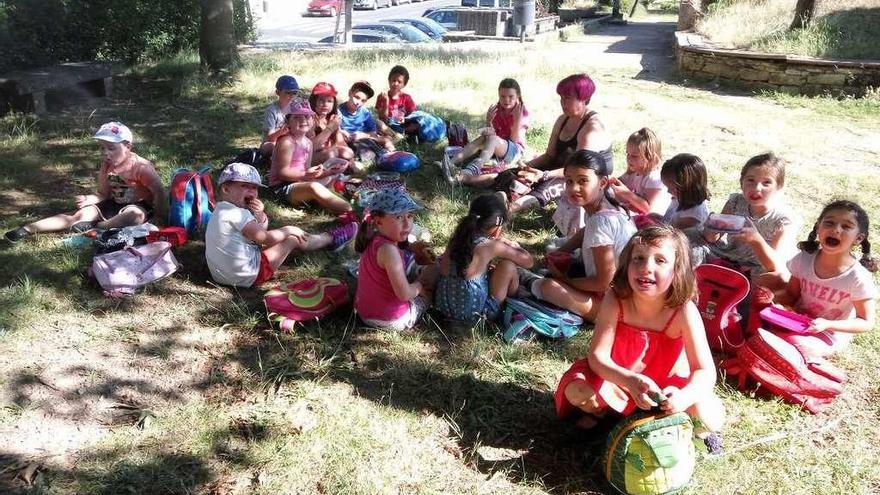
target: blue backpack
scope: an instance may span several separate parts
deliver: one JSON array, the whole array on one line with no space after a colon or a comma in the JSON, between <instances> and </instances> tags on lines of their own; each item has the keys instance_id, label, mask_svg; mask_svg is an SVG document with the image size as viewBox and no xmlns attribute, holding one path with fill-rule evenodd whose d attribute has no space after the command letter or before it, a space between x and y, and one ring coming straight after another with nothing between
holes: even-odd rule
<instances>
[{"instance_id":1,"label":"blue backpack","mask_svg":"<svg viewBox=\"0 0 880 495\"><path fill-rule=\"evenodd\" d=\"M423 111L415 111L405 116L405 123L415 121L419 124L418 136L419 142L436 142L446 137L446 126L442 119Z\"/></svg>"},{"instance_id":2,"label":"blue backpack","mask_svg":"<svg viewBox=\"0 0 880 495\"><path fill-rule=\"evenodd\" d=\"M168 226L184 227L190 235L205 231L215 205L214 193L210 175L212 167L208 164L196 171L182 168L176 170L172 177L169 198L170 202Z\"/></svg>"},{"instance_id":3,"label":"blue backpack","mask_svg":"<svg viewBox=\"0 0 880 495\"><path fill-rule=\"evenodd\" d=\"M385 153L378 161L377 168L382 171L403 173L417 169L420 165L420 161L418 157L412 153L401 151Z\"/></svg>"},{"instance_id":4,"label":"blue backpack","mask_svg":"<svg viewBox=\"0 0 880 495\"><path fill-rule=\"evenodd\" d=\"M552 338L569 338L577 334L584 320L572 313L562 309L549 306L541 302L531 299L507 298L503 317L504 329L503 338L506 342L511 343L530 339L537 334Z\"/></svg>"}]
</instances>

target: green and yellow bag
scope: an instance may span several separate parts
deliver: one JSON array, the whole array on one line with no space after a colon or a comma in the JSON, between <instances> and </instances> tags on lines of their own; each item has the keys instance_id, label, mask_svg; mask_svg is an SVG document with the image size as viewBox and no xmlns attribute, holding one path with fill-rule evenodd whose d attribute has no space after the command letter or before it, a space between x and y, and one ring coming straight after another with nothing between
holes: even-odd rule
<instances>
[{"instance_id":1,"label":"green and yellow bag","mask_svg":"<svg viewBox=\"0 0 880 495\"><path fill-rule=\"evenodd\" d=\"M694 428L689 416L683 412L669 415L647 412L635 414L625 419L613 429L609 435L603 460L604 474L612 486L622 493L629 495L664 495L678 492L690 482L695 468L696 454L693 442Z\"/></svg>"}]
</instances>

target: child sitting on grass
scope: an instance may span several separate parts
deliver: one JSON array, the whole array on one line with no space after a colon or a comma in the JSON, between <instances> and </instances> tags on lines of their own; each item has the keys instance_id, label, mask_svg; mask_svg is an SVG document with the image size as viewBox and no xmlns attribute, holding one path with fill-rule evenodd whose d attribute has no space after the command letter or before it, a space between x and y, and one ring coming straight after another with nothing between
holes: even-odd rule
<instances>
[{"instance_id":1,"label":"child sitting on grass","mask_svg":"<svg viewBox=\"0 0 880 495\"><path fill-rule=\"evenodd\" d=\"M142 224L154 215L156 209L164 206L164 189L152 163L132 152L133 136L128 127L118 122L109 122L101 126L93 137L101 147L103 158L99 173L97 194L79 195L74 198L76 210L70 213L64 213L45 218L5 233L5 238L12 242L17 242L35 233L60 231L69 229L76 232L84 232L94 228L109 229Z\"/></svg>"},{"instance_id":2,"label":"child sitting on grass","mask_svg":"<svg viewBox=\"0 0 880 495\"><path fill-rule=\"evenodd\" d=\"M517 267L531 268L534 262L532 256L515 242L500 236L507 217L507 210L504 201L496 195L482 195L473 200L468 213L459 223L451 237L446 251L439 261L440 274L434 298L436 308L448 319L460 321L471 322L483 316L490 320L496 318L503 303L507 297L515 294L519 286ZM489 264L496 259L500 261L493 267Z\"/></svg>"},{"instance_id":3,"label":"child sitting on grass","mask_svg":"<svg viewBox=\"0 0 880 495\"><path fill-rule=\"evenodd\" d=\"M668 226L652 226L638 232L624 248L609 292L602 301L587 357L574 363L561 379L555 394L556 411L559 417L565 418L576 412L582 413L577 426L589 429L610 410L628 416L637 409L648 410L658 406L667 413L685 412L700 420L709 431L719 431L725 420L724 406L714 392L716 372L700 314L692 300L695 289L688 242L681 232ZM707 432L703 435L711 454L720 452L720 438Z\"/></svg>"},{"instance_id":4,"label":"child sitting on grass","mask_svg":"<svg viewBox=\"0 0 880 495\"><path fill-rule=\"evenodd\" d=\"M353 151L347 145L339 132L340 126L340 119L338 114L337 91L332 84L325 82L319 82L314 87L309 97L309 103L314 114L315 126L309 134L312 140L313 147L312 166L322 164L333 158L339 158L350 161L354 158Z\"/></svg>"},{"instance_id":5,"label":"child sitting on grass","mask_svg":"<svg viewBox=\"0 0 880 495\"><path fill-rule=\"evenodd\" d=\"M404 132L404 118L416 110L416 105L411 96L403 91L409 82L410 76L408 70L400 65L396 65L390 71L388 77L389 89L379 94L376 101L376 110L379 117L378 128L380 134L394 138L396 134Z\"/></svg>"},{"instance_id":6,"label":"child sitting on grass","mask_svg":"<svg viewBox=\"0 0 880 495\"><path fill-rule=\"evenodd\" d=\"M276 82L276 94L279 99L268 106L264 114L263 125L263 141L259 150L263 156L271 156L277 139L287 133L287 128L285 124L285 118L289 110L289 106L298 98L299 92L299 85L294 77L289 75L282 75Z\"/></svg>"},{"instance_id":7,"label":"child sitting on grass","mask_svg":"<svg viewBox=\"0 0 880 495\"><path fill-rule=\"evenodd\" d=\"M220 284L241 287L255 287L272 278L276 271L293 250L310 251L328 248L334 251L342 249L356 234L358 227L356 223L350 223L317 235L308 233L296 227L287 226L267 231L268 219L262 203L257 197L257 187L264 187L256 169L248 164L232 163L225 167L218 180L222 200L218 202L208 224L205 236L205 250L207 264L214 280Z\"/></svg>"},{"instance_id":8,"label":"child sitting on grass","mask_svg":"<svg viewBox=\"0 0 880 495\"><path fill-rule=\"evenodd\" d=\"M661 142L654 132L647 128L643 128L630 135L626 144L626 155L627 171L619 177L611 180L611 189L617 199L630 211L636 214L646 214L650 213L663 214L666 210L670 202L670 196L665 187L661 178L660 167L662 153Z\"/></svg>"},{"instance_id":9,"label":"child sitting on grass","mask_svg":"<svg viewBox=\"0 0 880 495\"><path fill-rule=\"evenodd\" d=\"M350 146L354 146L357 141L364 140L372 140L387 151L394 151L394 145L391 139L377 134L378 127L374 118L365 105L368 100L373 97L374 91L367 81L357 81L351 87L348 94L348 100L339 107L340 125L340 131L344 139Z\"/></svg>"},{"instance_id":10,"label":"child sitting on grass","mask_svg":"<svg viewBox=\"0 0 880 495\"><path fill-rule=\"evenodd\" d=\"M375 193L370 199L355 246L356 251L362 253L359 265L357 288L354 307L361 320L372 327L397 331L412 328L427 308L432 286L426 275L421 280L409 281L406 274L407 254L398 246L407 240L413 228L413 212L422 208L404 190L396 188L386 188Z\"/></svg>"}]
</instances>

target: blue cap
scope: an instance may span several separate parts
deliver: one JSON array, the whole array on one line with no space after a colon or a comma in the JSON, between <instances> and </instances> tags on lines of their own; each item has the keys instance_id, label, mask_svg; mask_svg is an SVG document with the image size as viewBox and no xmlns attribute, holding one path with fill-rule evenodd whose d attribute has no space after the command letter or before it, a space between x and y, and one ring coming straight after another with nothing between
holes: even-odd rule
<instances>
[{"instance_id":1,"label":"blue cap","mask_svg":"<svg viewBox=\"0 0 880 495\"><path fill-rule=\"evenodd\" d=\"M411 211L424 209L423 207L414 201L404 188L385 188L378 191L373 194L369 201L369 209L372 211L381 211L387 214L395 215Z\"/></svg>"},{"instance_id":2,"label":"blue cap","mask_svg":"<svg viewBox=\"0 0 880 495\"><path fill-rule=\"evenodd\" d=\"M276 82L276 90L285 91L299 91L299 87L298 83L294 77L289 75L282 75Z\"/></svg>"}]
</instances>

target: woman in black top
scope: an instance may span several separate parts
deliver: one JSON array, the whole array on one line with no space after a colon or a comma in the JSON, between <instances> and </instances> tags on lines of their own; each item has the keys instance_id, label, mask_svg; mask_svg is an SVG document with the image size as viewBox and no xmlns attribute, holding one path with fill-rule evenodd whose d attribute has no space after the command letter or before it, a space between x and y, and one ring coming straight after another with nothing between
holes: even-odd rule
<instances>
[{"instance_id":1,"label":"woman in black top","mask_svg":"<svg viewBox=\"0 0 880 495\"><path fill-rule=\"evenodd\" d=\"M559 95L563 114L556 119L546 151L529 162L528 166L519 170L518 175L521 181L531 185L532 191L509 204L512 213L538 206L543 206L559 198L564 190L563 167L568 158L576 151L581 149L595 151L605 160L608 176L613 172L612 138L595 111L590 110L589 105L592 96L595 91L595 84L587 74L575 74L565 78L558 83L556 90Z\"/></svg>"}]
</instances>

